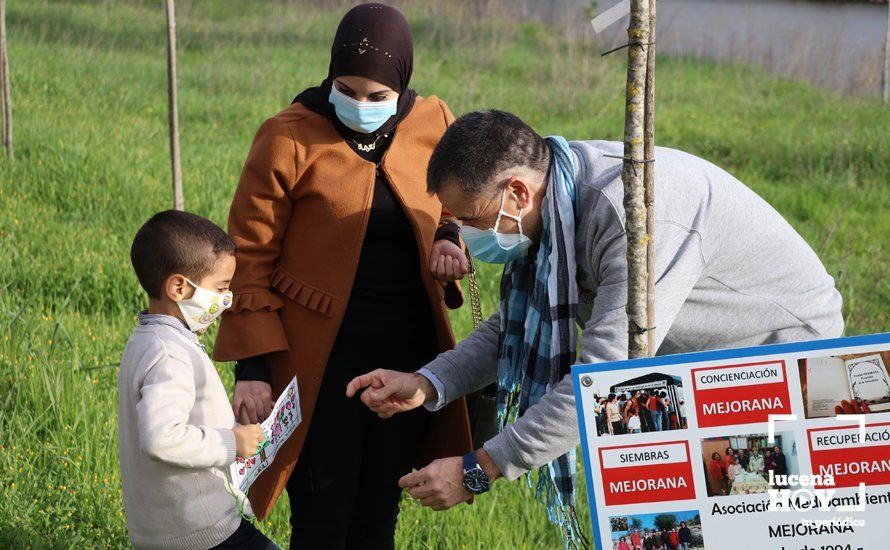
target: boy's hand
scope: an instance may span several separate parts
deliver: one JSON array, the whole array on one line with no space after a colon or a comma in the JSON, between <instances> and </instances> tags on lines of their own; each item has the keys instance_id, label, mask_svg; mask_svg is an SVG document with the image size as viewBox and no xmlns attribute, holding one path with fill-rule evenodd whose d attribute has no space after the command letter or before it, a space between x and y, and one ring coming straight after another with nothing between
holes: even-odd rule
<instances>
[{"instance_id":1,"label":"boy's hand","mask_svg":"<svg viewBox=\"0 0 890 550\"><path fill-rule=\"evenodd\" d=\"M250 424L246 425L239 425L233 429L236 442L236 453L239 458L249 458L257 453L259 444L264 440L264 435L262 429L259 424Z\"/></svg>"},{"instance_id":2,"label":"boy's hand","mask_svg":"<svg viewBox=\"0 0 890 550\"><path fill-rule=\"evenodd\" d=\"M233 402L233 412L240 423L244 424L261 422L267 418L274 406L271 395L271 387L267 382L245 380L236 382L234 389Z\"/></svg>"},{"instance_id":3,"label":"boy's hand","mask_svg":"<svg viewBox=\"0 0 890 550\"><path fill-rule=\"evenodd\" d=\"M453 243L444 239L436 241L432 247L430 255L430 270L434 278L441 281L449 282L462 279L468 273L468 265L466 257L462 249Z\"/></svg>"}]
</instances>

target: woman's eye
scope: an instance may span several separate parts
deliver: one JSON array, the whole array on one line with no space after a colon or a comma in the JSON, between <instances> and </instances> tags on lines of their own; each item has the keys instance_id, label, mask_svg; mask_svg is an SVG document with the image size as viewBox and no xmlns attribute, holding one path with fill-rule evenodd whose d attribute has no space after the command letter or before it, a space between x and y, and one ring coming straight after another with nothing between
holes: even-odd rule
<instances>
[{"instance_id":1,"label":"woman's eye","mask_svg":"<svg viewBox=\"0 0 890 550\"><path fill-rule=\"evenodd\" d=\"M386 95L376 95L371 97L371 101L378 102L386 101L389 97Z\"/></svg>"}]
</instances>

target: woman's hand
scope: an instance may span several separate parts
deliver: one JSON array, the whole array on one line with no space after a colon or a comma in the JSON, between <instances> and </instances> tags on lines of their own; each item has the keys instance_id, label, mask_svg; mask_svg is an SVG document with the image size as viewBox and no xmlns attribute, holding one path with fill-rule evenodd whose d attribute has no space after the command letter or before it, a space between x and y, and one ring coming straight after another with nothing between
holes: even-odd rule
<instances>
[{"instance_id":1,"label":"woman's hand","mask_svg":"<svg viewBox=\"0 0 890 550\"><path fill-rule=\"evenodd\" d=\"M432 247L430 257L430 270L434 278L441 281L451 282L462 279L467 273L468 269L467 259L462 249L450 241L443 239L434 242Z\"/></svg>"},{"instance_id":2,"label":"woman's hand","mask_svg":"<svg viewBox=\"0 0 890 550\"><path fill-rule=\"evenodd\" d=\"M271 394L271 387L268 383L261 381L242 380L235 383L233 395L233 412L240 423L244 424L261 422L267 418L271 412L274 405Z\"/></svg>"}]
</instances>

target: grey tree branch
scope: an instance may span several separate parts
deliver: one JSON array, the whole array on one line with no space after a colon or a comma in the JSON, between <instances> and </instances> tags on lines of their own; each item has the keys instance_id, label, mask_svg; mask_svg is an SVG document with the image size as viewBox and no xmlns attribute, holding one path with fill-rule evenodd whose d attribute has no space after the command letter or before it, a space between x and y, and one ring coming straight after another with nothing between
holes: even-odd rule
<instances>
[{"instance_id":1,"label":"grey tree branch","mask_svg":"<svg viewBox=\"0 0 890 550\"><path fill-rule=\"evenodd\" d=\"M628 352L630 359L648 356L648 337L645 329L649 328L647 310L647 215L644 182L645 137L644 132L646 75L649 34L649 0L631 0L628 38L631 45L628 49L628 56L624 144L624 163L622 173L624 188L624 206L626 214L625 226L627 238L628 286L627 314L628 318Z\"/></svg>"},{"instance_id":2,"label":"grey tree branch","mask_svg":"<svg viewBox=\"0 0 890 550\"><path fill-rule=\"evenodd\" d=\"M655 200L654 175L655 166L653 162L644 163L644 180L646 215L647 251L647 287L646 291L647 311L647 337L648 355L654 355L656 350L655 335L656 322L655 315L655 258L654 208ZM649 0L649 45L646 49L647 59L646 70L644 134L645 146L645 158L654 160L655 132L655 85L656 23L656 0Z\"/></svg>"}]
</instances>

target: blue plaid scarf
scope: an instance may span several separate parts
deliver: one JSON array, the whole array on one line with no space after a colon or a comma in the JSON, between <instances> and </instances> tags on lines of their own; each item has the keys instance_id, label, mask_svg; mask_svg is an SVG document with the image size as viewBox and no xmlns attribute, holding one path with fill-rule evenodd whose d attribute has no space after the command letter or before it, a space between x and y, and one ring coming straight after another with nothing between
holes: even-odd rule
<instances>
[{"instance_id":1,"label":"blue plaid scarf","mask_svg":"<svg viewBox=\"0 0 890 550\"><path fill-rule=\"evenodd\" d=\"M500 321L501 338L498 355L498 414L500 430L523 414L568 374L575 359L577 339L576 319L578 298L574 242L576 205L575 170L571 152L565 139L557 135L545 139L552 152L547 188L542 207L542 228L538 251L506 264L501 282ZM576 469L575 451L573 450L538 469L536 497L547 506L549 519L560 527L567 548L586 544L580 529L574 507L574 492ZM533 481L531 471L527 480L532 487Z\"/></svg>"}]
</instances>

